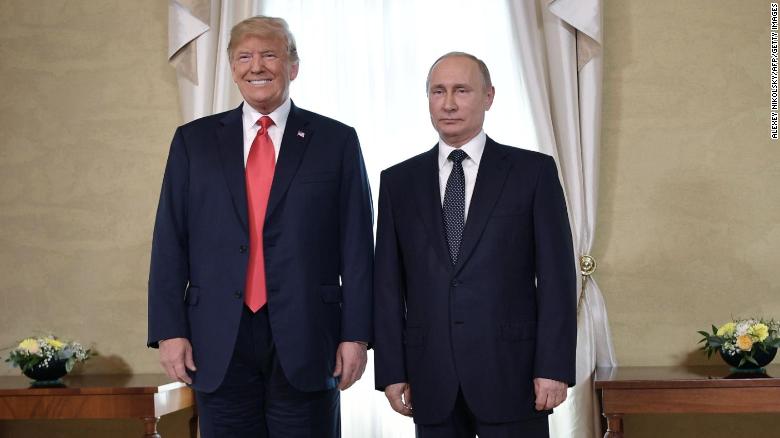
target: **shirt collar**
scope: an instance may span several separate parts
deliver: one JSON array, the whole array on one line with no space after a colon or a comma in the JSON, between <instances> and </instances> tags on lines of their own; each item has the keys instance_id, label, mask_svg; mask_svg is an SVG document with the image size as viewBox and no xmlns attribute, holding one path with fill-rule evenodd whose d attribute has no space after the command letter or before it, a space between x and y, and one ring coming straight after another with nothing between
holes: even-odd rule
<instances>
[{"instance_id":1,"label":"shirt collar","mask_svg":"<svg viewBox=\"0 0 780 438\"><path fill-rule=\"evenodd\" d=\"M478 134L458 149L463 150L474 163L479 166L486 142L486 135L483 129ZM440 171L448 161L448 155L457 148L452 147L448 145L440 137L439 144L438 162Z\"/></svg>"},{"instance_id":2,"label":"shirt collar","mask_svg":"<svg viewBox=\"0 0 780 438\"><path fill-rule=\"evenodd\" d=\"M289 114L291 109L291 99L288 97L282 104L269 114L263 114L256 110L244 100L242 107L243 118L245 126L254 126L260 118L265 115L269 116L273 121L275 126L279 128L283 131Z\"/></svg>"}]
</instances>

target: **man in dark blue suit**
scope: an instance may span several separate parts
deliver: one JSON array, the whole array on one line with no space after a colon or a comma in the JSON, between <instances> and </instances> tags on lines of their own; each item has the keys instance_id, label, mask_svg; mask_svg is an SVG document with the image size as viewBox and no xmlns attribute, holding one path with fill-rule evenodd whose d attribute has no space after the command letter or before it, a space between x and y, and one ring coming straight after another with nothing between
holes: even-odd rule
<instances>
[{"instance_id":1,"label":"man in dark blue suit","mask_svg":"<svg viewBox=\"0 0 780 438\"><path fill-rule=\"evenodd\" d=\"M360 378L365 367L367 344L372 341L372 288L373 244L370 190L355 129L295 106L289 98L289 84L297 76L299 65L295 41L283 19L255 16L233 27L228 51L233 77L245 101L235 110L203 118L179 127L174 135L165 172L154 231L149 286L149 346L160 348L160 361L169 376L192 385L196 392L202 437L340 437L339 393Z\"/></svg>"},{"instance_id":2,"label":"man in dark blue suit","mask_svg":"<svg viewBox=\"0 0 780 438\"><path fill-rule=\"evenodd\" d=\"M482 128L485 113L493 102L494 90L486 64L472 55L455 52L443 56L432 65L426 84L431 120L441 139L434 148L384 171L381 175L375 269L375 376L377 389L383 390L395 411L414 417L419 438L478 437L483 438L548 437L547 415L566 398L567 387L575 384L576 286L573 250L566 207L554 160L547 155L501 145L486 136Z\"/></svg>"}]
</instances>

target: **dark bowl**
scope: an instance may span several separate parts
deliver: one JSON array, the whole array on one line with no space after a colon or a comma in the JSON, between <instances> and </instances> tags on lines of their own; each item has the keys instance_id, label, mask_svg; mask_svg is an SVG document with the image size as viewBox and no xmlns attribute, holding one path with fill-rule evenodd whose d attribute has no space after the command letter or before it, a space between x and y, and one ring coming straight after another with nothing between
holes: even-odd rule
<instances>
[{"instance_id":1,"label":"dark bowl","mask_svg":"<svg viewBox=\"0 0 780 438\"><path fill-rule=\"evenodd\" d=\"M52 361L46 366L40 364L23 371L24 375L36 381L56 381L67 374L66 364L67 360L61 359Z\"/></svg>"},{"instance_id":2,"label":"dark bowl","mask_svg":"<svg viewBox=\"0 0 780 438\"><path fill-rule=\"evenodd\" d=\"M777 352L777 348L767 348L766 352L757 347L753 356L758 363L758 366L750 362L746 362L740 367L741 355L737 354L732 356L720 349L719 352L722 359L728 364L734 368L740 370L750 370L764 367L773 361Z\"/></svg>"}]
</instances>

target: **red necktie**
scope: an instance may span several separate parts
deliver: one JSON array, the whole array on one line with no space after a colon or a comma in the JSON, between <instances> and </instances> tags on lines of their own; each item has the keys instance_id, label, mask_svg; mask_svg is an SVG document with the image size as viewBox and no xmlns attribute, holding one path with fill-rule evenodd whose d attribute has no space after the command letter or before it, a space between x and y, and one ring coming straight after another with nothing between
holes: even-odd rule
<instances>
[{"instance_id":1,"label":"red necktie","mask_svg":"<svg viewBox=\"0 0 780 438\"><path fill-rule=\"evenodd\" d=\"M273 144L268 134L268 127L274 124L273 120L267 116L262 116L257 123L261 126L251 146L246 165L246 183L248 206L250 246L244 302L253 312L257 312L267 301L266 279L263 249L263 228L269 196L273 178L275 163L275 154Z\"/></svg>"}]
</instances>

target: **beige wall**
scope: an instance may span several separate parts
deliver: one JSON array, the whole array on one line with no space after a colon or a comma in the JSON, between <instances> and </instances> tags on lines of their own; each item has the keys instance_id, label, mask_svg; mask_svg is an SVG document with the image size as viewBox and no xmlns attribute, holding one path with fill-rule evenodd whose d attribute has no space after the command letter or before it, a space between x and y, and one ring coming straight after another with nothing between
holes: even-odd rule
<instances>
[{"instance_id":1,"label":"beige wall","mask_svg":"<svg viewBox=\"0 0 780 438\"><path fill-rule=\"evenodd\" d=\"M696 351L697 331L726 321L731 315L780 317L780 144L769 140L769 2L757 0L738 2L726 0L605 0L606 53L605 57L604 116L599 216L596 255L600 263L597 276L606 298L616 350L621 365L706 364L706 358ZM689 417L649 417L630 418L627 423L632 437L708 437L780 436L780 430L765 416Z\"/></svg>"},{"instance_id":2,"label":"beige wall","mask_svg":"<svg viewBox=\"0 0 780 438\"><path fill-rule=\"evenodd\" d=\"M780 316L780 143L769 141L768 2L717 0L605 0L606 51L601 195L596 256L600 264L597 277L605 293L619 362L624 365L662 365L705 363L696 348L697 330L735 315ZM156 355L144 347L146 332L146 286L151 228L169 138L179 121L174 73L165 63L167 8L165 0L48 1L2 0L0 6L0 290L0 348L36 330L47 330L91 344L102 354L79 372L157 372ZM626 426L639 437L698 437L705 431L710 437L765 436L776 429L766 416L713 416L631 417ZM29 436L31 430L51 436L136 436L135 423L113 425L102 422L2 422L0 436ZM0 375L19 372L0 366ZM163 419L163 427L170 428L174 419Z\"/></svg>"},{"instance_id":3,"label":"beige wall","mask_svg":"<svg viewBox=\"0 0 780 438\"><path fill-rule=\"evenodd\" d=\"M173 129L179 122L174 71L167 65L167 2L162 0L61 1L1 0L0 9L0 273L0 348L10 347L17 339L39 331L48 331L93 345L102 355L88 363L80 372L159 372L155 353L146 349L146 289L151 231L163 166ZM1 422L0 436L100 436L140 436L140 421L117 426L104 422L65 422L56 423ZM2 363L0 375L19 374Z\"/></svg>"},{"instance_id":4,"label":"beige wall","mask_svg":"<svg viewBox=\"0 0 780 438\"><path fill-rule=\"evenodd\" d=\"M154 354L146 349L146 289L151 231L163 167L173 129L179 122L174 71L166 63L167 3L159 0L94 2L89 0L33 2L16 0L0 2L0 80L3 90L0 102L0 240L0 275L2 292L0 346L8 346L15 340L36 331L50 331L94 345L101 355L83 369L87 372L120 371L148 372L157 370ZM18 372L1 367L4 375Z\"/></svg>"}]
</instances>

